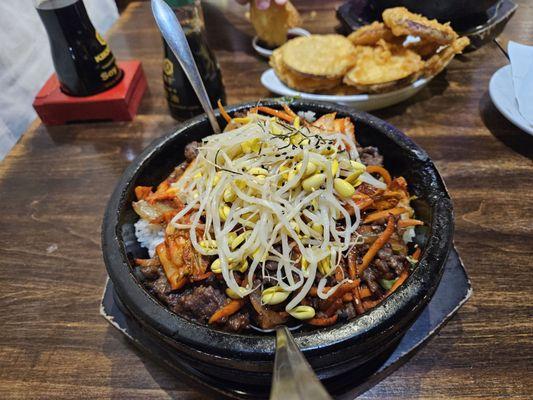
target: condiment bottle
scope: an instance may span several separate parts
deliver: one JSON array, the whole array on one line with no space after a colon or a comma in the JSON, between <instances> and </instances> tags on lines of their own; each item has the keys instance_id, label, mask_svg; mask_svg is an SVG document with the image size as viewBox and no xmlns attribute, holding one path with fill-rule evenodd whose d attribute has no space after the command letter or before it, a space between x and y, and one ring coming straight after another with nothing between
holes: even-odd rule
<instances>
[{"instance_id":1,"label":"condiment bottle","mask_svg":"<svg viewBox=\"0 0 533 400\"><path fill-rule=\"evenodd\" d=\"M208 45L205 33L205 27L200 0L165 0L174 10L185 34L211 102L215 108L218 99L225 105L226 98L220 69L214 54ZM164 47L163 76L164 88L171 115L175 118L181 120L190 118L204 112L195 93L179 63L165 41L163 39Z\"/></svg>"},{"instance_id":2,"label":"condiment bottle","mask_svg":"<svg viewBox=\"0 0 533 400\"><path fill-rule=\"evenodd\" d=\"M102 92L116 85L121 79L123 74L116 64L114 56L106 42L95 29L88 15L82 0L34 0L34 4L48 34L54 65L61 89L65 93L72 96L87 96Z\"/></svg>"}]
</instances>

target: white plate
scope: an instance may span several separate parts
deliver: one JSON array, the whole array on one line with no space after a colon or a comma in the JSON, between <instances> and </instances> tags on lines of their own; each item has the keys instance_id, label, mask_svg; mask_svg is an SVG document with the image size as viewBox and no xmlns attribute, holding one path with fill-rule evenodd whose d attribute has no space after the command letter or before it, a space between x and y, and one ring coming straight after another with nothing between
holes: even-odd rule
<instances>
[{"instance_id":1,"label":"white plate","mask_svg":"<svg viewBox=\"0 0 533 400\"><path fill-rule=\"evenodd\" d=\"M387 107L401 102L413 96L429 83L430 78L423 78L419 79L410 85L391 92L376 94L338 95L327 95L307 93L294 90L286 86L276 75L273 69L269 69L261 75L261 84L272 92L284 96L297 96L303 99L322 101L336 103L349 106L362 111L371 111Z\"/></svg>"},{"instance_id":2,"label":"white plate","mask_svg":"<svg viewBox=\"0 0 533 400\"><path fill-rule=\"evenodd\" d=\"M262 56L268 58L272 55L273 51L273 50L263 47L259 45L259 40L257 36L254 36L253 40L252 41L252 45L255 51ZM296 27L297 28L292 28L287 32L295 36L309 36L312 34L306 30L305 29Z\"/></svg>"},{"instance_id":3,"label":"white plate","mask_svg":"<svg viewBox=\"0 0 533 400\"><path fill-rule=\"evenodd\" d=\"M506 65L495 72L491 78L489 85L489 92L493 103L500 112L513 124L525 132L533 135L533 127L522 116L519 111L517 102L515 96L512 78L511 65Z\"/></svg>"}]
</instances>

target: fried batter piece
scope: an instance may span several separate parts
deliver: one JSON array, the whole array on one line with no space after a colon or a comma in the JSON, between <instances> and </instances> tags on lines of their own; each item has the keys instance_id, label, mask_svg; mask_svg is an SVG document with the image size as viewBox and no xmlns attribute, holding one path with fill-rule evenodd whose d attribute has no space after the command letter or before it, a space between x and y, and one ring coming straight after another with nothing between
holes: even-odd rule
<instances>
[{"instance_id":1,"label":"fried batter piece","mask_svg":"<svg viewBox=\"0 0 533 400\"><path fill-rule=\"evenodd\" d=\"M451 44L458 36L456 32L448 25L450 23L442 24L434 20L430 20L418 14L411 13L404 7L396 7L384 10L382 15L385 25L390 28L392 32L395 36L408 35L420 37L423 42L432 42L441 45Z\"/></svg>"},{"instance_id":2,"label":"fried batter piece","mask_svg":"<svg viewBox=\"0 0 533 400\"><path fill-rule=\"evenodd\" d=\"M326 90L335 90L341 83L341 78L326 79L324 78L316 78L310 77L296 73L287 68L282 59L282 48L277 48L273 53L270 59L270 64L273 69L280 80L282 81L288 86L294 89L306 92L322 92Z\"/></svg>"},{"instance_id":3,"label":"fried batter piece","mask_svg":"<svg viewBox=\"0 0 533 400\"><path fill-rule=\"evenodd\" d=\"M280 48L283 64L291 71L298 74L314 78L330 79L341 78L355 63L357 55L355 46L344 36L335 34L330 34L326 35L314 35L296 38L289 41Z\"/></svg>"},{"instance_id":4,"label":"fried batter piece","mask_svg":"<svg viewBox=\"0 0 533 400\"><path fill-rule=\"evenodd\" d=\"M358 46L358 56L356 64L344 77L344 83L353 86L362 91L377 93L407 84L415 80L420 74L424 67L424 63L419 55L414 52L403 47L387 43L381 39L375 47L363 46Z\"/></svg>"},{"instance_id":5,"label":"fried batter piece","mask_svg":"<svg viewBox=\"0 0 533 400\"><path fill-rule=\"evenodd\" d=\"M364 93L380 93L396 90L412 83L421 76L430 77L437 75L446 67L455 55L461 53L469 43L468 38L458 36L448 24L442 24L410 12L402 6L383 11L384 22L376 21L353 32L347 38L340 35L314 35L292 39L274 51L269 62L279 79L292 88L303 92L345 95Z\"/></svg>"},{"instance_id":6,"label":"fried batter piece","mask_svg":"<svg viewBox=\"0 0 533 400\"><path fill-rule=\"evenodd\" d=\"M350 34L348 38L354 45L369 46L376 45L378 41L382 39L388 42L392 43L401 44L406 37L398 37L393 34L392 31L381 22L376 21L368 25L363 26Z\"/></svg>"},{"instance_id":7,"label":"fried batter piece","mask_svg":"<svg viewBox=\"0 0 533 400\"><path fill-rule=\"evenodd\" d=\"M289 1L283 5L279 5L273 1L270 7L265 10L259 10L256 6L256 2L252 0L250 7L250 20L259 38L269 46L273 48L280 46L286 42L288 30L300 24L301 20L300 16L297 10Z\"/></svg>"},{"instance_id":8,"label":"fried batter piece","mask_svg":"<svg viewBox=\"0 0 533 400\"><path fill-rule=\"evenodd\" d=\"M421 41L409 43L405 45L406 48L415 52L424 58L427 58L435 54L441 46L437 43Z\"/></svg>"},{"instance_id":9,"label":"fried batter piece","mask_svg":"<svg viewBox=\"0 0 533 400\"><path fill-rule=\"evenodd\" d=\"M437 75L449 64L456 54L462 53L463 49L470 44L470 40L466 37L460 37L451 44L434 55L426 61L424 69L424 75L428 77Z\"/></svg>"}]
</instances>

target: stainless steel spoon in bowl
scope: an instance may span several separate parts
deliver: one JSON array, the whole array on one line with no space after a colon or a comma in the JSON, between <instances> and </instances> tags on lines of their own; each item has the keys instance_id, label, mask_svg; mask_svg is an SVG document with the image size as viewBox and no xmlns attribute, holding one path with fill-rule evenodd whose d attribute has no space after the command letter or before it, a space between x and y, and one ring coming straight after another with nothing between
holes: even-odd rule
<instances>
[{"instance_id":1,"label":"stainless steel spoon in bowl","mask_svg":"<svg viewBox=\"0 0 533 400\"><path fill-rule=\"evenodd\" d=\"M286 326L281 326L276 329L276 351L270 400L331 400L330 396L315 374L295 342L292 335Z\"/></svg>"},{"instance_id":2,"label":"stainless steel spoon in bowl","mask_svg":"<svg viewBox=\"0 0 533 400\"><path fill-rule=\"evenodd\" d=\"M164 0L151 0L152 11L159 29L167 43L176 57L190 82L202 106L208 117L214 133L220 133L221 129L216 118L204 85L199 72L186 38L185 34L175 14Z\"/></svg>"},{"instance_id":3,"label":"stainless steel spoon in bowl","mask_svg":"<svg viewBox=\"0 0 533 400\"><path fill-rule=\"evenodd\" d=\"M281 326L276 329L276 351L270 399L275 400L279 399L288 400L330 400L331 398L309 365L299 349L287 327ZM152 11L160 31L179 62L197 95L215 133L221 132L208 96L184 33L174 12L163 0L151 0Z\"/></svg>"}]
</instances>

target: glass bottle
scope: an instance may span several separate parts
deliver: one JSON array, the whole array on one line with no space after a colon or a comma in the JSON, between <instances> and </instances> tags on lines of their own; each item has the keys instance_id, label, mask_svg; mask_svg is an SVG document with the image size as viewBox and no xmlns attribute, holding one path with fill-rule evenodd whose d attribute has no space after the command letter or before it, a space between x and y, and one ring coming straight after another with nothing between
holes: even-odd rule
<instances>
[{"instance_id":1,"label":"glass bottle","mask_svg":"<svg viewBox=\"0 0 533 400\"><path fill-rule=\"evenodd\" d=\"M223 84L220 69L214 54L208 45L205 33L205 28L200 0L165 0L173 9L183 29L195 60L212 105L216 108L216 103L219 98L224 105L226 101L225 90ZM163 38L164 50L163 75L164 89L171 115L178 120L187 119L204 112L194 91L178 61Z\"/></svg>"},{"instance_id":2,"label":"glass bottle","mask_svg":"<svg viewBox=\"0 0 533 400\"><path fill-rule=\"evenodd\" d=\"M70 96L89 96L106 90L117 84L122 79L122 71L117 67L114 56L106 42L95 29L88 15L82 0L34 0L34 4L47 32L51 48L53 62L62 91Z\"/></svg>"}]
</instances>

